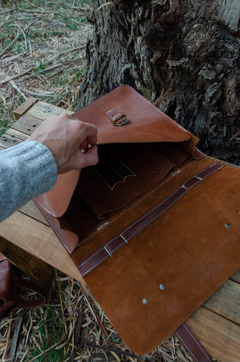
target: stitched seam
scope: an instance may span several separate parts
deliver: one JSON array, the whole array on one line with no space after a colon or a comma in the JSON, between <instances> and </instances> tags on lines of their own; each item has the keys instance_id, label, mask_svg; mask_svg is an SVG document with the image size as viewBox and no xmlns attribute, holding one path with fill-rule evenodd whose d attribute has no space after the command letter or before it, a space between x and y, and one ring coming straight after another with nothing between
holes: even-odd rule
<instances>
[{"instance_id":1,"label":"stitched seam","mask_svg":"<svg viewBox=\"0 0 240 362\"><path fill-rule=\"evenodd\" d=\"M207 158L207 155L205 154L195 146L196 149L203 155L204 155L205 158Z\"/></svg>"},{"instance_id":2,"label":"stitched seam","mask_svg":"<svg viewBox=\"0 0 240 362\"><path fill-rule=\"evenodd\" d=\"M117 250L124 245L126 244L122 244L118 246L114 249L113 249L112 253L113 253Z\"/></svg>"},{"instance_id":3,"label":"stitched seam","mask_svg":"<svg viewBox=\"0 0 240 362\"><path fill-rule=\"evenodd\" d=\"M175 332L174 332L181 341L182 343L189 352L194 357L196 361L200 361L199 360L194 354L190 348L188 346L180 335L176 330Z\"/></svg>"},{"instance_id":4,"label":"stitched seam","mask_svg":"<svg viewBox=\"0 0 240 362\"><path fill-rule=\"evenodd\" d=\"M183 326L187 332L188 332L195 342L199 347L206 357L207 357L208 361L212 362L212 361L202 347L200 343L195 337L191 331L191 330L188 329L184 323L183 322Z\"/></svg>"},{"instance_id":5,"label":"stitched seam","mask_svg":"<svg viewBox=\"0 0 240 362\"><path fill-rule=\"evenodd\" d=\"M108 255L105 257L95 265L91 268L87 270L87 271L82 274L84 276L88 273L90 272L95 268L106 259L109 257Z\"/></svg>"},{"instance_id":6,"label":"stitched seam","mask_svg":"<svg viewBox=\"0 0 240 362\"><path fill-rule=\"evenodd\" d=\"M117 216L112 221L108 223L108 226L110 226L112 222L113 222L137 205L145 200L145 198L146 198L151 195L168 182L175 176L175 173L171 175L168 180L165 181L155 189L149 193L149 194L145 196L140 200L136 203L134 203L131 207L126 210L121 214ZM83 244L83 243L91 238L102 230L103 229L99 230L98 230L93 234L87 238L77 245L78 246ZM181 172L190 166L194 163L198 161L199 160L194 160L189 164L184 167L181 171Z\"/></svg>"},{"instance_id":7,"label":"stitched seam","mask_svg":"<svg viewBox=\"0 0 240 362\"><path fill-rule=\"evenodd\" d=\"M143 225L141 229L140 229L133 235L129 238L129 240L136 235L144 228L148 226L148 225L154 221L165 212L176 202L183 196L188 192L185 192L184 194L180 196L175 200L165 209L160 213L158 215L157 214L155 218L150 220L147 224Z\"/></svg>"},{"instance_id":8,"label":"stitched seam","mask_svg":"<svg viewBox=\"0 0 240 362\"><path fill-rule=\"evenodd\" d=\"M168 197L161 202L163 203L161 203L156 206L146 214L144 214L141 218L136 221L121 233L123 234L127 231L137 223L143 219L147 216L157 208L160 206L171 197L178 191L180 190L178 189Z\"/></svg>"},{"instance_id":9,"label":"stitched seam","mask_svg":"<svg viewBox=\"0 0 240 362\"><path fill-rule=\"evenodd\" d=\"M79 266L83 266L84 265L89 261L95 256L101 252L103 249L104 251L104 247L102 247L102 248L98 250L84 261L83 262L79 264Z\"/></svg>"}]
</instances>

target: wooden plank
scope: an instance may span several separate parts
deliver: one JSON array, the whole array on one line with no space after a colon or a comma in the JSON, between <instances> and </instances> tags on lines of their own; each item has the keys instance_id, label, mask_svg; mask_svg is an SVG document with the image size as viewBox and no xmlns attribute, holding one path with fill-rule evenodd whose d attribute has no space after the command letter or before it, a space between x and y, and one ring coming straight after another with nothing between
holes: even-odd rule
<instances>
[{"instance_id":1,"label":"wooden plank","mask_svg":"<svg viewBox=\"0 0 240 362\"><path fill-rule=\"evenodd\" d=\"M3 148L8 148L18 144L18 143L22 142L22 140L17 138L13 138L11 135L5 134L1 137L0 138L0 146Z\"/></svg>"},{"instance_id":2,"label":"wooden plank","mask_svg":"<svg viewBox=\"0 0 240 362\"><path fill-rule=\"evenodd\" d=\"M53 116L54 115L58 115L64 113L66 113L70 115L74 113L74 112L66 110L44 102L40 101L33 105L27 112L27 114L40 119L40 120L44 120Z\"/></svg>"},{"instance_id":3,"label":"wooden plank","mask_svg":"<svg viewBox=\"0 0 240 362\"><path fill-rule=\"evenodd\" d=\"M11 129L17 130L24 133L28 135L32 134L32 133L42 122L42 120L40 120L30 115L26 114L23 115L23 116L19 118L17 122L16 122L12 125Z\"/></svg>"},{"instance_id":4,"label":"wooden plank","mask_svg":"<svg viewBox=\"0 0 240 362\"><path fill-rule=\"evenodd\" d=\"M46 262L61 271L79 281L85 284L85 283L80 273L63 246L51 228L17 211L8 218L0 223L0 235L5 239L21 248L29 253Z\"/></svg>"},{"instance_id":5,"label":"wooden plank","mask_svg":"<svg viewBox=\"0 0 240 362\"><path fill-rule=\"evenodd\" d=\"M33 280L44 288L48 286L54 277L54 273L51 267L47 264L41 260L28 253L22 249L1 237L0 238L0 252L4 255L15 265L25 273L30 276L32 280Z\"/></svg>"},{"instance_id":6,"label":"wooden plank","mask_svg":"<svg viewBox=\"0 0 240 362\"><path fill-rule=\"evenodd\" d=\"M239 283L240 283L240 268L230 279Z\"/></svg>"},{"instance_id":7,"label":"wooden plank","mask_svg":"<svg viewBox=\"0 0 240 362\"><path fill-rule=\"evenodd\" d=\"M222 362L239 362L240 358L240 326L233 323L203 307L200 307L186 322L212 357Z\"/></svg>"},{"instance_id":8,"label":"wooden plank","mask_svg":"<svg viewBox=\"0 0 240 362\"><path fill-rule=\"evenodd\" d=\"M9 129L5 132L5 135L9 135L10 136L14 139L15 138L21 141L25 141L28 137L28 135L26 135L26 134L11 128Z\"/></svg>"},{"instance_id":9,"label":"wooden plank","mask_svg":"<svg viewBox=\"0 0 240 362\"><path fill-rule=\"evenodd\" d=\"M235 323L240 324L240 284L230 280L228 280L205 302L203 306L208 309L226 318Z\"/></svg>"},{"instance_id":10,"label":"wooden plank","mask_svg":"<svg viewBox=\"0 0 240 362\"><path fill-rule=\"evenodd\" d=\"M30 97L16 109L14 110L14 114L17 120L18 119L30 108L30 107L38 101L39 100L33 97Z\"/></svg>"},{"instance_id":11,"label":"wooden plank","mask_svg":"<svg viewBox=\"0 0 240 362\"><path fill-rule=\"evenodd\" d=\"M48 226L50 225L48 223L40 211L36 206L32 200L26 204L19 209L19 211L28 216L29 216L34 219Z\"/></svg>"}]
</instances>

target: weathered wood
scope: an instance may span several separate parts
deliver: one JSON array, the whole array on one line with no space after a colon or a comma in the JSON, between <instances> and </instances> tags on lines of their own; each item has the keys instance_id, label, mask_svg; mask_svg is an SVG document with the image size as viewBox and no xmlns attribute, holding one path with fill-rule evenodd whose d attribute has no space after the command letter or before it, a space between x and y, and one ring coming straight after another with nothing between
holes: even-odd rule
<instances>
[{"instance_id":1,"label":"weathered wood","mask_svg":"<svg viewBox=\"0 0 240 362\"><path fill-rule=\"evenodd\" d=\"M38 101L39 100L33 97L30 97L16 109L14 110L14 114L17 120L18 119L30 108L30 107Z\"/></svg>"},{"instance_id":2,"label":"weathered wood","mask_svg":"<svg viewBox=\"0 0 240 362\"><path fill-rule=\"evenodd\" d=\"M239 283L240 283L240 268L230 279Z\"/></svg>"},{"instance_id":3,"label":"weathered wood","mask_svg":"<svg viewBox=\"0 0 240 362\"><path fill-rule=\"evenodd\" d=\"M44 120L53 116L54 115L58 115L62 113L66 113L70 115L74 112L66 110L55 106L41 101L39 101L32 107L28 110L27 114L31 116L35 117L41 120Z\"/></svg>"},{"instance_id":4,"label":"weathered wood","mask_svg":"<svg viewBox=\"0 0 240 362\"><path fill-rule=\"evenodd\" d=\"M17 138L10 136L12 135L4 134L0 139L0 146L4 148L8 148L12 146L16 145L21 142L22 142L22 139Z\"/></svg>"},{"instance_id":5,"label":"weathered wood","mask_svg":"<svg viewBox=\"0 0 240 362\"><path fill-rule=\"evenodd\" d=\"M15 265L34 280L38 284L44 287L47 287L54 277L53 269L47 264L41 260L30 254L25 251L16 245L13 244L0 236L0 252L4 255Z\"/></svg>"},{"instance_id":6,"label":"weathered wood","mask_svg":"<svg viewBox=\"0 0 240 362\"><path fill-rule=\"evenodd\" d=\"M59 270L81 282L85 283L77 268L59 240L51 228L17 211L8 218L0 223L0 235L5 239L29 253L44 261L48 259L48 263Z\"/></svg>"},{"instance_id":7,"label":"weathered wood","mask_svg":"<svg viewBox=\"0 0 240 362\"><path fill-rule=\"evenodd\" d=\"M14 123L10 128L24 133L28 135L32 134L32 133L42 122L42 120L40 120L30 115L26 114L25 114L19 118L17 122Z\"/></svg>"},{"instance_id":8,"label":"weathered wood","mask_svg":"<svg viewBox=\"0 0 240 362\"><path fill-rule=\"evenodd\" d=\"M239 342L240 340L240 329L239 325L229 321L222 317L210 311L203 307L200 307L186 322L212 357L222 362L239 362L240 350Z\"/></svg>"},{"instance_id":9,"label":"weathered wood","mask_svg":"<svg viewBox=\"0 0 240 362\"><path fill-rule=\"evenodd\" d=\"M19 211L24 214L31 217L32 218L48 226L50 226L49 225L44 217L40 211L36 206L33 201L29 201L29 202L20 208Z\"/></svg>"},{"instance_id":10,"label":"weathered wood","mask_svg":"<svg viewBox=\"0 0 240 362\"><path fill-rule=\"evenodd\" d=\"M236 323L240 325L240 284L233 281L228 280L204 303L204 307L230 320L231 321Z\"/></svg>"},{"instance_id":11,"label":"weathered wood","mask_svg":"<svg viewBox=\"0 0 240 362\"><path fill-rule=\"evenodd\" d=\"M9 136L13 139L15 139L15 138L23 142L24 141L28 138L28 135L25 134L14 129L11 128L7 130L4 135L8 135Z\"/></svg>"}]
</instances>

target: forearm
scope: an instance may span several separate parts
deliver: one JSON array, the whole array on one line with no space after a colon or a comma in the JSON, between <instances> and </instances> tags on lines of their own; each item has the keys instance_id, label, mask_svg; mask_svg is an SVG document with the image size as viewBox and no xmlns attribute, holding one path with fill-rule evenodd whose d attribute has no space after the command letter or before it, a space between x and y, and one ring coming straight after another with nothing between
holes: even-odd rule
<instances>
[{"instance_id":1,"label":"forearm","mask_svg":"<svg viewBox=\"0 0 240 362\"><path fill-rule=\"evenodd\" d=\"M50 150L44 145L35 141L28 141L0 152L0 222L10 215L16 210L33 198L52 189L56 182L57 176L57 166L54 158Z\"/></svg>"}]
</instances>

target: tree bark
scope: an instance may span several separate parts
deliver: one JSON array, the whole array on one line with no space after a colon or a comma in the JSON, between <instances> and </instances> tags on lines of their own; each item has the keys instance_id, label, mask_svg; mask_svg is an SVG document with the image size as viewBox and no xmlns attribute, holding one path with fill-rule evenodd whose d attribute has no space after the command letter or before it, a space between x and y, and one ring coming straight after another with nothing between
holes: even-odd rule
<instances>
[{"instance_id":1,"label":"tree bark","mask_svg":"<svg viewBox=\"0 0 240 362\"><path fill-rule=\"evenodd\" d=\"M107 5L97 10L106 1L100 0L95 0L93 13L90 20L94 26L93 38L87 44L87 59L88 65L86 75L80 90L75 109L79 109L122 84L128 84L132 86L169 116L199 137L199 148L208 154L233 163L240 164L240 5L240 0L156 0L138 1L114 0L114 5Z\"/></svg>"}]
</instances>

